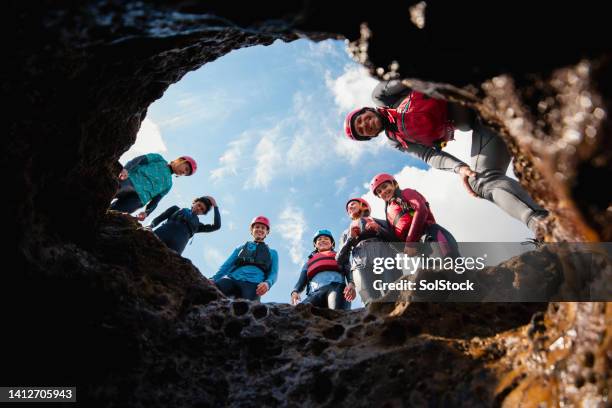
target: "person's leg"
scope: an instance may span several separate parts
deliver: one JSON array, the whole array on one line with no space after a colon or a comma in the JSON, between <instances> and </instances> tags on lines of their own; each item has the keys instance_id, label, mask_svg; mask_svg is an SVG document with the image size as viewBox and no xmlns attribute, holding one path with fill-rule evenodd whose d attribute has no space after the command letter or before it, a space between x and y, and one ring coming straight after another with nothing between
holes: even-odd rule
<instances>
[{"instance_id":1,"label":"person's leg","mask_svg":"<svg viewBox=\"0 0 612 408\"><path fill-rule=\"evenodd\" d=\"M143 206L142 202L136 193L131 193L133 194L128 194L124 195L116 200L110 205L110 209L117 211L126 213L130 214Z\"/></svg>"},{"instance_id":2,"label":"person's leg","mask_svg":"<svg viewBox=\"0 0 612 408\"><path fill-rule=\"evenodd\" d=\"M350 303L345 300L343 292L346 284L337 283L333 283L326 286L327 290L326 302L329 309L338 310L342 310L346 309L346 303Z\"/></svg>"},{"instance_id":3,"label":"person's leg","mask_svg":"<svg viewBox=\"0 0 612 408\"><path fill-rule=\"evenodd\" d=\"M116 200L110 205L110 209L121 212L132 213L138 209L144 206L135 190L133 185L129 179L127 179L120 182L120 186L115 195Z\"/></svg>"},{"instance_id":4,"label":"person's leg","mask_svg":"<svg viewBox=\"0 0 612 408\"><path fill-rule=\"evenodd\" d=\"M239 290L239 297L249 300L258 300L258 295L257 297L256 291L258 284L250 282L237 280L236 283Z\"/></svg>"},{"instance_id":5,"label":"person's leg","mask_svg":"<svg viewBox=\"0 0 612 408\"><path fill-rule=\"evenodd\" d=\"M523 222L531 229L535 231L536 221L544 218L548 215L547 211L536 203L516 180L509 178L506 173L511 157L505 144L500 136L491 129L478 121L475 126L473 131L471 153L471 165L473 170L479 173L477 177L470 177L469 183L478 195L494 203L511 216Z\"/></svg>"},{"instance_id":6,"label":"person's leg","mask_svg":"<svg viewBox=\"0 0 612 408\"><path fill-rule=\"evenodd\" d=\"M302 303L308 304L312 304L313 306L322 307L327 307L326 298L325 299L326 292L323 287L319 289L314 291L307 296Z\"/></svg>"},{"instance_id":7,"label":"person's leg","mask_svg":"<svg viewBox=\"0 0 612 408\"><path fill-rule=\"evenodd\" d=\"M426 234L425 238L426 244L430 246L429 256L434 257L450 257L454 258L460 256L457 242L452 234L448 230L437 224L432 224L426 228Z\"/></svg>"},{"instance_id":8,"label":"person's leg","mask_svg":"<svg viewBox=\"0 0 612 408\"><path fill-rule=\"evenodd\" d=\"M239 295L239 292L236 283L234 279L228 277L224 277L215 282L215 284L220 291L226 296L229 297Z\"/></svg>"}]
</instances>

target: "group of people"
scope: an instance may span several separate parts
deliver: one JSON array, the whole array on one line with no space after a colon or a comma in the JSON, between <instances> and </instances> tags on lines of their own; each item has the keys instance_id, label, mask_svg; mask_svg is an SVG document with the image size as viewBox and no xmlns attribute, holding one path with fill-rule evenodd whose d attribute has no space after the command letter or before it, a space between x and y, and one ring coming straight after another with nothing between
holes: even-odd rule
<instances>
[{"instance_id":1,"label":"group of people","mask_svg":"<svg viewBox=\"0 0 612 408\"><path fill-rule=\"evenodd\" d=\"M548 213L533 200L517 181L506 176L511 157L500 135L481 121L473 111L462 106L433 98L404 86L399 80L380 82L371 95L377 106L356 109L347 115L344 128L346 135L354 141L370 141L384 131L391 144L403 152L411 153L434 168L457 173L470 194L491 201L511 216L520 220L535 232ZM371 193L385 202L385 220L371 218L371 206L365 199L357 197L348 199L344 208L351 222L342 235L337 252L333 233L327 229L319 229L313 237L313 250L308 256L290 296L292 304L303 303L334 309L348 309L358 294L365 305L385 295L382 291L374 289L373 262L375 258L395 257L398 252L411 256L432 255L448 257L459 256L457 241L449 231L437 223L429 204L423 195L413 189L401 187L391 174L381 173L374 176L370 184ZM278 253L264 242L272 227L266 216L257 216L250 223L251 240L237 247L210 280L224 295L253 300L258 299L270 290L278 278ZM195 159L184 155L168 163L160 154L149 154L135 158L127 163L119 175L120 186L110 209L130 213L145 207L137 216L141 222L154 210L163 196L169 192L172 185L172 176L194 175L197 167ZM203 196L194 199L191 208L170 207L152 221L148 228L173 251L181 254L195 233L216 231L222 226L219 209L213 196ZM472 130L471 166L442 150L453 138L455 129ZM388 282L401 278L403 270L389 269L384 272L383 279ZM202 224L197 216L206 214L214 208L214 224ZM307 297L301 302L301 294L305 289Z\"/></svg>"}]
</instances>

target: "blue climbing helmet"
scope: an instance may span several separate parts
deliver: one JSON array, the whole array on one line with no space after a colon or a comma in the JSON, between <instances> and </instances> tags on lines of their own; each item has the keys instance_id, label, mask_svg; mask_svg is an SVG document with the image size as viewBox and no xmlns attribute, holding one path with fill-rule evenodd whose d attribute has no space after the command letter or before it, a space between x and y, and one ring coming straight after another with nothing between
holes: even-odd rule
<instances>
[{"instance_id":1,"label":"blue climbing helmet","mask_svg":"<svg viewBox=\"0 0 612 408\"><path fill-rule=\"evenodd\" d=\"M322 236L326 236L330 238L332 242L332 249L335 245L335 241L331 232L332 231L330 231L326 229L319 229L315 234L313 238L313 245L315 244L318 237Z\"/></svg>"}]
</instances>

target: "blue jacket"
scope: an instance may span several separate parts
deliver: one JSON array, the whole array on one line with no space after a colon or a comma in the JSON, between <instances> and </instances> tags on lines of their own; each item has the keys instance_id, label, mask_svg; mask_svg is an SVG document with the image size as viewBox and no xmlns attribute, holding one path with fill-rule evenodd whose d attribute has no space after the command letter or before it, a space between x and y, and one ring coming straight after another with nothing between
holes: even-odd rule
<instances>
[{"instance_id":1,"label":"blue jacket","mask_svg":"<svg viewBox=\"0 0 612 408\"><path fill-rule=\"evenodd\" d=\"M218 207L213 207L214 217L214 224L203 224L199 221L199 217L192 212L190 208L182 208L182 209L175 205L175 206L170 207L152 221L149 227L154 228L165 220L182 223L186 226L190 233L190 237L196 233L205 232L212 232L221 228L221 219Z\"/></svg>"},{"instance_id":2,"label":"blue jacket","mask_svg":"<svg viewBox=\"0 0 612 408\"><path fill-rule=\"evenodd\" d=\"M272 262L272 266L266 280L264 273L259 267L252 265L247 265L236 267L235 263L244 244L239 245L241 246L236 247L228 259L221 266L219 270L212 278L212 280L217 281L226 276L235 279L255 283L260 283L265 281L269 286L270 289L277 280L278 270L278 256L277 251L271 248L269 249ZM255 242L251 241L247 243L249 250L255 250Z\"/></svg>"},{"instance_id":3,"label":"blue jacket","mask_svg":"<svg viewBox=\"0 0 612 408\"><path fill-rule=\"evenodd\" d=\"M124 167L128 172L128 177L140 199L143 205L149 203L146 208L147 215L154 210L161 198L169 192L172 186L172 172L166 160L159 154L152 153L145 155L136 157L127 163Z\"/></svg>"}]
</instances>

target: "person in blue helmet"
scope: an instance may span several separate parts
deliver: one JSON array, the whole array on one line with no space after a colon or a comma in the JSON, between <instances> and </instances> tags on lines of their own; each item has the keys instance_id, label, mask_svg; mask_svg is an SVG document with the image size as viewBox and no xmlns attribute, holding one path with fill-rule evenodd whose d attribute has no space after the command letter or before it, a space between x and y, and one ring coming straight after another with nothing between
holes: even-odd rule
<instances>
[{"instance_id":1,"label":"person in blue helmet","mask_svg":"<svg viewBox=\"0 0 612 408\"><path fill-rule=\"evenodd\" d=\"M259 216L253 219L250 225L250 232L254 239L238 246L221 266L219 270L211 279L218 289L227 296L251 300L255 300L267 293L277 280L278 270L278 255L276 250L269 248L264 241L270 231L270 222L267 217Z\"/></svg>"},{"instance_id":2,"label":"person in blue helmet","mask_svg":"<svg viewBox=\"0 0 612 408\"><path fill-rule=\"evenodd\" d=\"M315 306L333 309L350 309L350 302L356 298L355 286L352 279L350 268L346 265L341 264L336 261L335 243L332 233L325 228L317 231L313 238L314 251L309 256L301 271L300 276L291 294L291 301L294 306L300 301L300 293L306 288L306 297L302 303L309 303Z\"/></svg>"},{"instance_id":3,"label":"person in blue helmet","mask_svg":"<svg viewBox=\"0 0 612 408\"><path fill-rule=\"evenodd\" d=\"M211 232L218 230L221 226L221 219L218 207L214 198L209 196L194 198L191 208L180 208L175 205L166 210L152 221L148 228L154 228L161 224L158 228L154 230L155 235L171 249L179 254L183 252L187 243L196 233ZM207 214L214 207L214 224L202 224L199 220L198 216Z\"/></svg>"}]
</instances>

